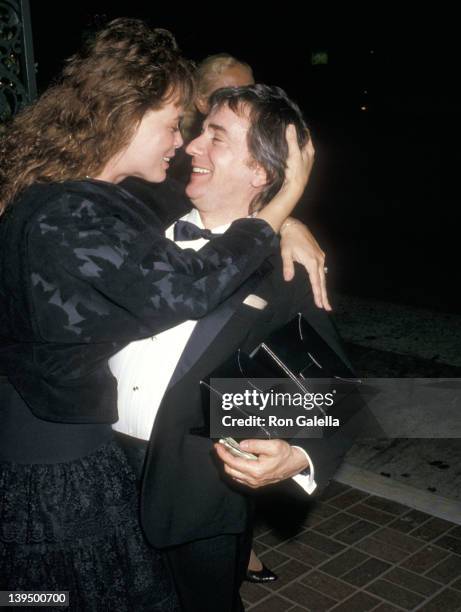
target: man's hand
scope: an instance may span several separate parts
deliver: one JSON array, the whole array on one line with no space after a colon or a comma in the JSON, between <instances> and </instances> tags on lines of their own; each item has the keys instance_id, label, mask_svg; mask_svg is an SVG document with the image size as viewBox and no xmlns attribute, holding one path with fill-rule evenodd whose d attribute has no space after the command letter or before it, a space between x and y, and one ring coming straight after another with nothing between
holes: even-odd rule
<instances>
[{"instance_id":1,"label":"man's hand","mask_svg":"<svg viewBox=\"0 0 461 612\"><path fill-rule=\"evenodd\" d=\"M314 300L317 306L328 311L332 310L328 298L326 286L325 263L325 254L308 228L301 222L289 217L282 226L280 233L281 237L281 254L283 261L283 272L285 281L290 281L294 276L294 262L298 262L304 266L308 272L312 288Z\"/></svg>"},{"instance_id":2,"label":"man's hand","mask_svg":"<svg viewBox=\"0 0 461 612\"><path fill-rule=\"evenodd\" d=\"M290 446L285 440L245 440L240 443L241 449L259 456L257 460L249 460L234 456L221 444L215 443L216 452L224 464L224 469L227 474L239 483L252 488L257 488L287 479L299 473L308 466L308 462L303 452L297 448Z\"/></svg>"}]
</instances>

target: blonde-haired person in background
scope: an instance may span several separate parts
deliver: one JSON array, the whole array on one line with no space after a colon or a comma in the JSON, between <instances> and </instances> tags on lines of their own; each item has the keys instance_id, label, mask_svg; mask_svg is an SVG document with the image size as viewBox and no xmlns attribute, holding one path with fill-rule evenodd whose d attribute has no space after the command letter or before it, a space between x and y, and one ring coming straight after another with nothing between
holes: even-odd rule
<instances>
[{"instance_id":1,"label":"blonde-haired person in background","mask_svg":"<svg viewBox=\"0 0 461 612\"><path fill-rule=\"evenodd\" d=\"M186 143L193 139L199 134L203 121L209 110L209 99L216 90L226 87L237 87L255 84L253 72L250 65L226 53L220 53L207 57L199 63L195 72L197 91L193 102L186 112L181 124L182 133Z\"/></svg>"}]
</instances>

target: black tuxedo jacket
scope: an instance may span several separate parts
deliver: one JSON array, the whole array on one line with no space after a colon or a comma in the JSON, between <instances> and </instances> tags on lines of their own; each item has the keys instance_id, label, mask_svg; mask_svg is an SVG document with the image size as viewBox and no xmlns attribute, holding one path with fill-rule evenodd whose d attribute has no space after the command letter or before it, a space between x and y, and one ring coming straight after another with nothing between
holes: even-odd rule
<instances>
[{"instance_id":1,"label":"black tuxedo jacket","mask_svg":"<svg viewBox=\"0 0 461 612\"><path fill-rule=\"evenodd\" d=\"M227 533L238 533L244 530L247 517L246 495L222 474L211 440L191 433L203 426L202 404L200 382L239 348L250 350L274 331L301 313L349 367L349 363L330 317L314 305L307 274L299 268L293 281L287 283L283 280L280 256L273 256L233 296L198 323L178 363L158 411L149 446L142 483L141 510L143 528L151 544L157 547L165 547ZM328 439L297 439L296 444L305 448L312 459L315 469L316 493L324 488L338 467L355 434L352 423L347 431L343 428ZM250 294L256 294L269 302L265 309L259 311L242 302Z\"/></svg>"}]
</instances>

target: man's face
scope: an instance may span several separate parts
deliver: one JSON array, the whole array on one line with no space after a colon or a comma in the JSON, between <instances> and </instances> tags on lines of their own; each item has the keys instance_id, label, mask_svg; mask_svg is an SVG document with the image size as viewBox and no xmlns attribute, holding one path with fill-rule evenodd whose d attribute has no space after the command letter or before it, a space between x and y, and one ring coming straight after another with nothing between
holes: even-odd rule
<instances>
[{"instance_id":1,"label":"man's face","mask_svg":"<svg viewBox=\"0 0 461 612\"><path fill-rule=\"evenodd\" d=\"M201 212L223 212L229 220L247 216L251 201L260 190L266 179L264 171L251 161L247 145L247 132L250 124L245 114L237 115L225 105L210 114L204 122L202 134L188 145L186 152L192 156L192 171L186 192L196 208Z\"/></svg>"}]
</instances>

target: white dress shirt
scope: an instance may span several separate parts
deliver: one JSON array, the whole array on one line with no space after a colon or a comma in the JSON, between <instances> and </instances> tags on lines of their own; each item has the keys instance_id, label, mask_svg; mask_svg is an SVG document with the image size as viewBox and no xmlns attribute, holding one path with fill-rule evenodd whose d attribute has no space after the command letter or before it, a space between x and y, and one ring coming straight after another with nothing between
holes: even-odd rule
<instances>
[{"instance_id":1,"label":"white dress shirt","mask_svg":"<svg viewBox=\"0 0 461 612\"><path fill-rule=\"evenodd\" d=\"M113 426L113 430L144 440L149 440L158 409L177 364L197 322L196 320L188 320L154 336L132 342L108 360L111 371L118 383L118 409L119 419ZM305 454L309 463L310 473L306 475L298 475L292 478L310 495L317 486L314 479L314 468L308 454L303 448L297 447ZM181 241L175 242L179 247L198 250L207 243L206 239L200 238L196 240ZM198 210L194 209L181 219L204 229ZM167 238L174 240L174 223L164 232ZM230 224L212 229L213 233L221 234L227 230Z\"/></svg>"},{"instance_id":2,"label":"white dress shirt","mask_svg":"<svg viewBox=\"0 0 461 612\"><path fill-rule=\"evenodd\" d=\"M118 383L118 407L119 419L113 426L114 430L145 440L149 440L156 415L169 382L184 349L196 325L197 320L188 320L182 323L151 337L132 342L112 357L109 361L109 366ZM185 242L177 242L178 246L198 250L207 243L206 239L202 238ZM203 227L198 211L194 209L181 219ZM174 223L165 232L166 237L173 240L174 234ZM229 227L227 226L214 229L215 233L222 233Z\"/></svg>"}]
</instances>

